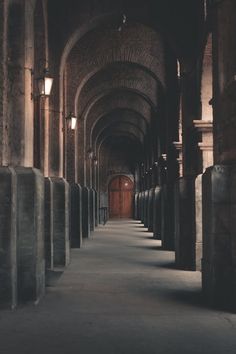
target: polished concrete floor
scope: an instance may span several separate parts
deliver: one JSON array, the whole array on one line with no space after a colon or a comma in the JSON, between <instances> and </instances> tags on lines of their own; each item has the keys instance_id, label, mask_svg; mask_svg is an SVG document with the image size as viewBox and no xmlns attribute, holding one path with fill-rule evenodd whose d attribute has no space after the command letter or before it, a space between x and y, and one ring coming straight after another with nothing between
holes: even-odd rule
<instances>
[{"instance_id":1,"label":"polished concrete floor","mask_svg":"<svg viewBox=\"0 0 236 354\"><path fill-rule=\"evenodd\" d=\"M207 308L202 300L200 289L200 273L174 270L174 253L161 250L159 241L153 240L150 235L139 222L124 220L126 221L111 221L105 226L99 227L81 250L72 250L72 263L64 273L58 272L50 279L46 297L36 306L32 304L13 311L0 310L0 354L107 354L129 354L196 353L217 354L236 353L236 315Z\"/></svg>"}]
</instances>

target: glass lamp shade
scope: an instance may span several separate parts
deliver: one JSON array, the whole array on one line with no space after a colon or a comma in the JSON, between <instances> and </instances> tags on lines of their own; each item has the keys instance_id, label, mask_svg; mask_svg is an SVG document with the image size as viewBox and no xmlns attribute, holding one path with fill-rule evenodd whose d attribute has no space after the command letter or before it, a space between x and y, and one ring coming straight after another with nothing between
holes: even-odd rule
<instances>
[{"instance_id":1,"label":"glass lamp shade","mask_svg":"<svg viewBox=\"0 0 236 354\"><path fill-rule=\"evenodd\" d=\"M71 117L71 129L74 130L75 130L77 121L77 118L75 117Z\"/></svg>"},{"instance_id":2,"label":"glass lamp shade","mask_svg":"<svg viewBox=\"0 0 236 354\"><path fill-rule=\"evenodd\" d=\"M93 160L94 161L94 165L97 166L98 164L98 160L96 156L95 156Z\"/></svg>"},{"instance_id":3,"label":"glass lamp shade","mask_svg":"<svg viewBox=\"0 0 236 354\"><path fill-rule=\"evenodd\" d=\"M88 152L87 150L88 156L89 159L93 159L94 154L91 148L89 148Z\"/></svg>"},{"instance_id":4,"label":"glass lamp shade","mask_svg":"<svg viewBox=\"0 0 236 354\"><path fill-rule=\"evenodd\" d=\"M53 83L53 78L48 74L48 70L45 69L45 71L44 76L38 79L37 78L38 90L40 96L50 96Z\"/></svg>"},{"instance_id":5,"label":"glass lamp shade","mask_svg":"<svg viewBox=\"0 0 236 354\"><path fill-rule=\"evenodd\" d=\"M50 77L45 76L44 83L45 91L44 89L44 93L47 97L48 96L51 94L51 91L53 83L53 79L54 78Z\"/></svg>"},{"instance_id":6,"label":"glass lamp shade","mask_svg":"<svg viewBox=\"0 0 236 354\"><path fill-rule=\"evenodd\" d=\"M66 117L67 125L69 129L74 130L75 130L77 122L77 117L71 113L70 113L68 117Z\"/></svg>"}]
</instances>

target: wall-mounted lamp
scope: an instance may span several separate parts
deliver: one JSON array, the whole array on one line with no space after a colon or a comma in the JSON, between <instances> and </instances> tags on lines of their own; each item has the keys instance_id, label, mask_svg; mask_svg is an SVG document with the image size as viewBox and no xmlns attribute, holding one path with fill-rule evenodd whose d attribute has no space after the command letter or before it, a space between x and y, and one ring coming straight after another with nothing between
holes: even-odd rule
<instances>
[{"instance_id":1,"label":"wall-mounted lamp","mask_svg":"<svg viewBox=\"0 0 236 354\"><path fill-rule=\"evenodd\" d=\"M68 128L72 130L75 130L77 122L77 118L71 111L68 116L65 118L67 123Z\"/></svg>"},{"instance_id":2,"label":"wall-mounted lamp","mask_svg":"<svg viewBox=\"0 0 236 354\"><path fill-rule=\"evenodd\" d=\"M36 79L37 84L38 94L40 96L50 96L53 83L53 79L50 74L48 68L45 68L43 74L43 76Z\"/></svg>"},{"instance_id":3,"label":"wall-mounted lamp","mask_svg":"<svg viewBox=\"0 0 236 354\"><path fill-rule=\"evenodd\" d=\"M94 165L97 166L98 164L98 160L96 156L94 156L93 159Z\"/></svg>"},{"instance_id":4,"label":"wall-mounted lamp","mask_svg":"<svg viewBox=\"0 0 236 354\"><path fill-rule=\"evenodd\" d=\"M89 148L87 152L88 156L89 159L92 160L94 156L94 152L93 152L92 148Z\"/></svg>"},{"instance_id":5,"label":"wall-mounted lamp","mask_svg":"<svg viewBox=\"0 0 236 354\"><path fill-rule=\"evenodd\" d=\"M127 17L124 13L122 16L122 21L119 27L118 26L118 31L121 32L124 26L125 24L126 26L127 21Z\"/></svg>"}]
</instances>

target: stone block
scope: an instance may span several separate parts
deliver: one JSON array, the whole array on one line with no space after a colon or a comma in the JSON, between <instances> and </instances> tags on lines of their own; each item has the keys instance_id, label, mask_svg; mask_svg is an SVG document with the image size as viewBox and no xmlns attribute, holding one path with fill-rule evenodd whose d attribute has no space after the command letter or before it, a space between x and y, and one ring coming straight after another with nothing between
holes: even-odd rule
<instances>
[{"instance_id":1,"label":"stone block","mask_svg":"<svg viewBox=\"0 0 236 354\"><path fill-rule=\"evenodd\" d=\"M145 200L144 195L145 197L145 192L141 192L140 195L140 218L143 224L144 222L144 215L145 207L144 203L145 205Z\"/></svg>"},{"instance_id":2,"label":"stone block","mask_svg":"<svg viewBox=\"0 0 236 354\"><path fill-rule=\"evenodd\" d=\"M134 198L134 218L135 220L139 220L138 214L139 204L139 193L135 193Z\"/></svg>"},{"instance_id":3,"label":"stone block","mask_svg":"<svg viewBox=\"0 0 236 354\"><path fill-rule=\"evenodd\" d=\"M95 227L97 227L99 223L99 206L98 197L98 193L95 189L94 191L95 195Z\"/></svg>"},{"instance_id":4,"label":"stone block","mask_svg":"<svg viewBox=\"0 0 236 354\"><path fill-rule=\"evenodd\" d=\"M87 238L90 237L90 220L91 222L90 213L90 192L88 188L87 187L83 187L82 190L82 232L83 238Z\"/></svg>"},{"instance_id":5,"label":"stone block","mask_svg":"<svg viewBox=\"0 0 236 354\"><path fill-rule=\"evenodd\" d=\"M190 270L195 270L196 266L195 261L196 231L195 226L195 179L192 175L188 177L184 177L179 179L176 185L176 189L175 191L176 195L175 200L175 257L176 265L179 269Z\"/></svg>"},{"instance_id":6,"label":"stone block","mask_svg":"<svg viewBox=\"0 0 236 354\"><path fill-rule=\"evenodd\" d=\"M236 178L236 165L217 165L207 169L202 178L203 184L203 248L202 271L202 284L204 293L209 302L215 304L220 307L236 311L236 253L234 253L236 241L235 217L236 205L236 192L235 188Z\"/></svg>"},{"instance_id":7,"label":"stone block","mask_svg":"<svg viewBox=\"0 0 236 354\"><path fill-rule=\"evenodd\" d=\"M156 187L154 191L154 198L153 217L153 235L155 239L161 239L161 189L160 187Z\"/></svg>"},{"instance_id":8,"label":"stone block","mask_svg":"<svg viewBox=\"0 0 236 354\"><path fill-rule=\"evenodd\" d=\"M153 232L153 216L154 200L154 189L150 189L148 192L148 221L147 219L148 230L149 232Z\"/></svg>"},{"instance_id":9,"label":"stone block","mask_svg":"<svg viewBox=\"0 0 236 354\"><path fill-rule=\"evenodd\" d=\"M0 208L0 285L0 304L4 304L13 308L17 305L17 270L16 247L17 238L16 229L16 204L17 200L16 195L16 176L15 172L12 168L4 167L0 167L0 201L1 199Z\"/></svg>"},{"instance_id":10,"label":"stone block","mask_svg":"<svg viewBox=\"0 0 236 354\"><path fill-rule=\"evenodd\" d=\"M71 228L70 226L71 234L71 244L72 248L80 248L82 245L82 189L80 185L78 184L72 184L71 187L71 216L70 220Z\"/></svg>"},{"instance_id":11,"label":"stone block","mask_svg":"<svg viewBox=\"0 0 236 354\"><path fill-rule=\"evenodd\" d=\"M91 232L95 230L95 191L94 189L90 189L89 192L89 197L90 213L90 230Z\"/></svg>"},{"instance_id":12,"label":"stone block","mask_svg":"<svg viewBox=\"0 0 236 354\"><path fill-rule=\"evenodd\" d=\"M45 266L44 243L44 179L42 175L38 170L30 168L18 167L15 168L17 185L17 206L16 211L17 233L17 284L18 302L33 301L37 302L44 294L45 288Z\"/></svg>"},{"instance_id":13,"label":"stone block","mask_svg":"<svg viewBox=\"0 0 236 354\"><path fill-rule=\"evenodd\" d=\"M148 228L146 227L148 227L148 202L149 192L147 189L144 193L144 221L143 219L144 227Z\"/></svg>"},{"instance_id":14,"label":"stone block","mask_svg":"<svg viewBox=\"0 0 236 354\"><path fill-rule=\"evenodd\" d=\"M68 265L70 261L70 250L69 227L70 198L70 191L69 184L62 178L50 177L45 179L45 208L46 214L45 218L46 222L45 227L45 240L47 261L47 265L52 269L55 267L64 267Z\"/></svg>"},{"instance_id":15,"label":"stone block","mask_svg":"<svg viewBox=\"0 0 236 354\"><path fill-rule=\"evenodd\" d=\"M172 184L163 184L161 188L161 233L162 247L163 249L172 251L175 249L174 240L174 201L175 199L174 194L175 196L174 188Z\"/></svg>"}]
</instances>

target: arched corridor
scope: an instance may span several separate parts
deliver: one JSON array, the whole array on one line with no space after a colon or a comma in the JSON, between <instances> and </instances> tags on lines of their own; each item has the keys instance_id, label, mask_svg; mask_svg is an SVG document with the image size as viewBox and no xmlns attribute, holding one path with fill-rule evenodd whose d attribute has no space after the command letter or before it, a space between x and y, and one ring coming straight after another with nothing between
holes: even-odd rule
<instances>
[{"instance_id":1,"label":"arched corridor","mask_svg":"<svg viewBox=\"0 0 236 354\"><path fill-rule=\"evenodd\" d=\"M236 319L234 315L205 307L202 299L199 272L185 272L174 269L174 252L162 251L159 240L154 240L140 222L130 220L112 221L105 226L99 227L81 250L73 250L71 264L63 274L58 271L57 275L51 276L45 297L38 306L30 305L19 309L13 314L8 311L1 311L0 330L1 354L18 354L18 348L24 347L24 353L44 354L85 353L114 354L125 353L134 354L195 353L210 354L234 353L236 345L235 331Z\"/></svg>"},{"instance_id":2,"label":"arched corridor","mask_svg":"<svg viewBox=\"0 0 236 354\"><path fill-rule=\"evenodd\" d=\"M201 353L207 348L208 352L235 353L232 331L235 323L236 307L236 55L235 27L236 23L236 0L0 0L0 327L0 354L2 342L8 354L7 345L20 346L20 352L28 345L28 352L52 347L61 351L65 339L65 352L79 342L85 354L98 345L99 351L120 353L167 351L176 352L180 345L182 351Z\"/></svg>"}]
</instances>

